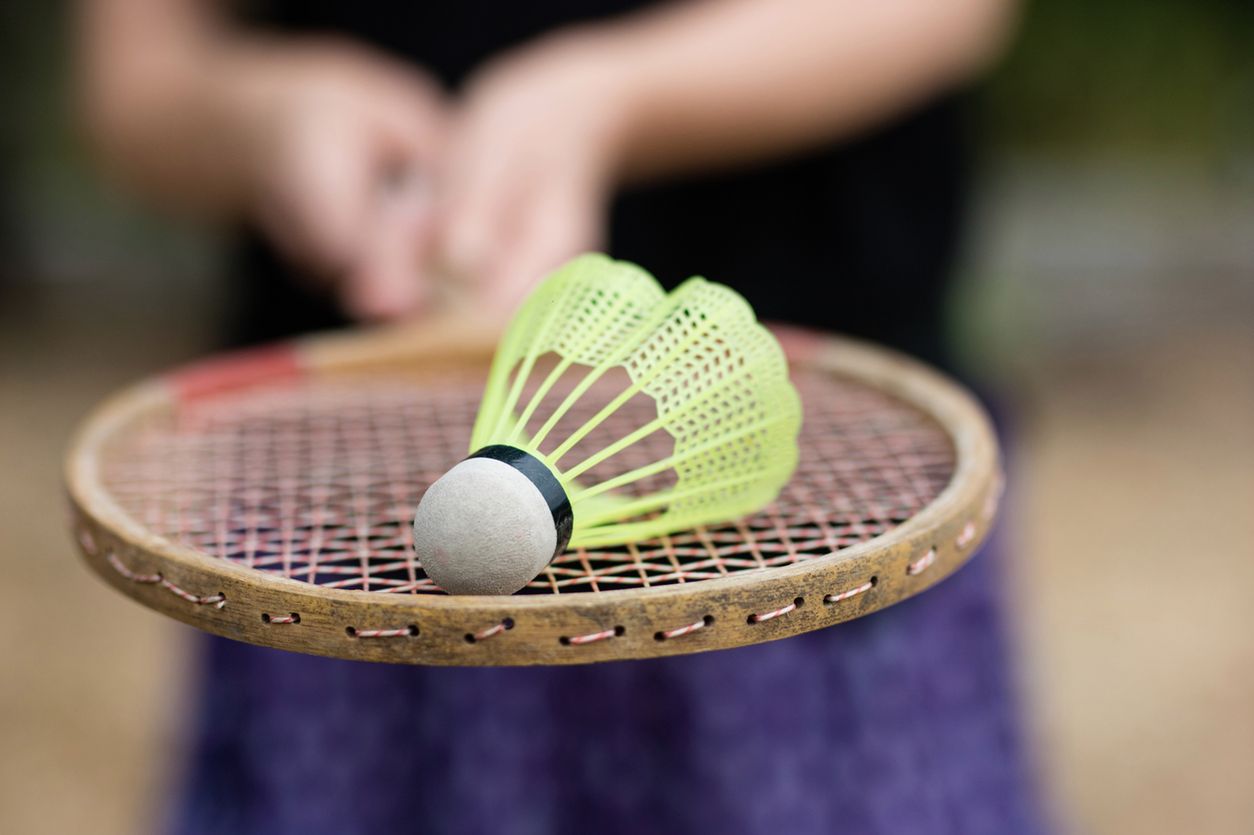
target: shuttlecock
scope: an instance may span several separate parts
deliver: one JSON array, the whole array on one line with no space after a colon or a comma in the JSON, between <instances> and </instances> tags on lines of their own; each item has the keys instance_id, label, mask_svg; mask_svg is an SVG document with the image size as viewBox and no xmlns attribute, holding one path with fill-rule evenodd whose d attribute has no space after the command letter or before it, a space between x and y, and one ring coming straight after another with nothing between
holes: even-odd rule
<instances>
[{"instance_id":1,"label":"shuttlecock","mask_svg":"<svg viewBox=\"0 0 1254 835\"><path fill-rule=\"evenodd\" d=\"M753 512L773 500L796 466L801 410L782 350L742 297L725 286L692 277L668 295L651 275L635 265L591 253L574 259L544 280L523 303L498 348L471 438L470 455L431 485L420 501L414 523L416 553L428 575L442 588L454 594L510 594L523 587L568 547L601 547L629 543ZM627 412L637 420L624 425Z\"/></svg>"}]
</instances>

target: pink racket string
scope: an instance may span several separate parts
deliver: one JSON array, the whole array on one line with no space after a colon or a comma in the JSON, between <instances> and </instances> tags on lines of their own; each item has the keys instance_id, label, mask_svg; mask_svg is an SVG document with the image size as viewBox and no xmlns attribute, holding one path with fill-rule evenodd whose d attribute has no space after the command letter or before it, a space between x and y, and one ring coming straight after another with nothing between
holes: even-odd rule
<instances>
[{"instance_id":1,"label":"pink racket string","mask_svg":"<svg viewBox=\"0 0 1254 835\"><path fill-rule=\"evenodd\" d=\"M226 596L221 593L205 596L195 594L168 580L161 573L149 574L139 574L128 569L114 553L110 552L105 556L110 565L121 575L132 582L143 584L157 584L183 600L198 605L211 605L215 608L221 609L226 606Z\"/></svg>"},{"instance_id":2,"label":"pink racket string","mask_svg":"<svg viewBox=\"0 0 1254 835\"><path fill-rule=\"evenodd\" d=\"M389 594L441 594L412 554L412 513L425 487L464 455L482 388L478 379L459 378L418 386L403 378L376 377L363 379L286 381L204 394L132 428L108 449L102 467L103 482L121 508L146 529L205 555L259 571L326 587ZM911 518L938 496L953 476L954 450L944 429L918 410L866 385L804 369L793 375L805 405L801 464L777 501L761 511L726 525L694 530L618 548L576 549L558 556L523 592L541 594L595 593L696 582L798 563L866 542ZM614 457L623 471L659 456L659 449L643 442ZM604 426L610 437L628 432L642 416L628 411ZM168 589L187 600L215 606L226 601L175 587ZM506 630L493 623L470 635L477 641L499 638ZM695 622L675 627L674 639L709 627ZM269 623L294 627L290 612L274 612ZM361 630L356 637L384 637L385 630ZM925 570L936 558L923 556L913 573ZM977 534L973 524L960 540L968 546ZM760 612L760 623L789 613ZM588 417L574 411L569 419L577 425Z\"/></svg>"}]
</instances>

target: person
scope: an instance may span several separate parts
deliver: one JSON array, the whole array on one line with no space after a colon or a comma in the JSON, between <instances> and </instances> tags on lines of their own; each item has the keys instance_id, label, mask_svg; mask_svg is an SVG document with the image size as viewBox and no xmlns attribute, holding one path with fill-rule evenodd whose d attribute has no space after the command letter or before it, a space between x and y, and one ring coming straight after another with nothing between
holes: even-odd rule
<instances>
[{"instance_id":1,"label":"person","mask_svg":"<svg viewBox=\"0 0 1254 835\"><path fill-rule=\"evenodd\" d=\"M947 365L941 310L962 227L967 159L958 89L996 58L1015 17L1011 0L852 2L848 0L713 0L651 4L629 1L431 4L271 2L233 11L203 0L82 0L80 33L83 117L102 162L124 183L162 205L243 226L227 341L246 344L348 321L432 316L450 295L471 300L479 314L503 317L545 272L580 251L603 249L643 265L669 285L696 273L737 287L765 318L855 333ZM180 833L317 832L1034 832L1042 828L1017 721L992 548L930 593L848 625L775 643L695 656L584 667L486 670L388 667L305 657L213 639L208 644L191 757L170 827Z\"/></svg>"}]
</instances>

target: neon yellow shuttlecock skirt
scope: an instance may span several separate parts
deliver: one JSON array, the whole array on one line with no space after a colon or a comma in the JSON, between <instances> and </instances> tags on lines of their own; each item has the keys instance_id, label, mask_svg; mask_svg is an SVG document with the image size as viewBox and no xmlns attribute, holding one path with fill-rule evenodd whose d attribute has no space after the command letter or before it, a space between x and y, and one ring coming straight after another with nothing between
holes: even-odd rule
<instances>
[{"instance_id":1,"label":"neon yellow shuttlecock skirt","mask_svg":"<svg viewBox=\"0 0 1254 835\"><path fill-rule=\"evenodd\" d=\"M573 548L622 544L749 514L772 501L796 468L801 410L782 349L739 293L701 278L691 278L669 294L643 268L590 253L568 263L543 281L524 302L498 348L472 435L470 452L497 445L521 449L545 464L565 492L574 518L569 543Z\"/></svg>"}]
</instances>

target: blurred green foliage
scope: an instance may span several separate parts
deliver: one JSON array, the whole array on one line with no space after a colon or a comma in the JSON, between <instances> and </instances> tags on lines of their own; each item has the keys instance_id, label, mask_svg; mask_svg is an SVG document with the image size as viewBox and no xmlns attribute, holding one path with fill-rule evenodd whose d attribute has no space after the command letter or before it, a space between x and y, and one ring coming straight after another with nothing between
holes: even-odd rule
<instances>
[{"instance_id":1,"label":"blurred green foliage","mask_svg":"<svg viewBox=\"0 0 1254 835\"><path fill-rule=\"evenodd\" d=\"M983 115L986 139L994 146L1020 150L1078 153L1093 151L1142 151L1223 160L1254 153L1254 3L1249 0L1037 0L1025 3L1018 38L986 87Z\"/></svg>"}]
</instances>

